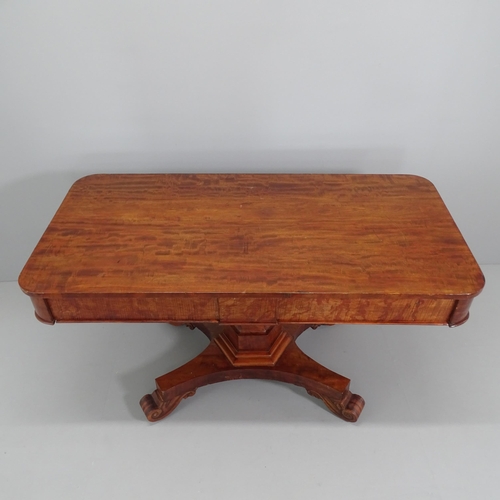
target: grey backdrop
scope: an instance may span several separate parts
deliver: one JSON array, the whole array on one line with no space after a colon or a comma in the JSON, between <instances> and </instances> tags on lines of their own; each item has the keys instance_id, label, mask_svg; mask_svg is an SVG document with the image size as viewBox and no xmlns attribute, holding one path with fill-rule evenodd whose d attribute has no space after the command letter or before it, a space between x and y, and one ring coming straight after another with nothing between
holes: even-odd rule
<instances>
[{"instance_id":1,"label":"grey backdrop","mask_svg":"<svg viewBox=\"0 0 500 500\"><path fill-rule=\"evenodd\" d=\"M500 213L498 153L500 130L500 3L486 0L426 0L414 2L379 1L215 0L172 1L50 0L41 3L4 1L0 3L0 280L14 280L73 180L94 172L326 172L409 173L423 175L435 183L480 263L499 263L500 247L499 223Z\"/></svg>"}]
</instances>

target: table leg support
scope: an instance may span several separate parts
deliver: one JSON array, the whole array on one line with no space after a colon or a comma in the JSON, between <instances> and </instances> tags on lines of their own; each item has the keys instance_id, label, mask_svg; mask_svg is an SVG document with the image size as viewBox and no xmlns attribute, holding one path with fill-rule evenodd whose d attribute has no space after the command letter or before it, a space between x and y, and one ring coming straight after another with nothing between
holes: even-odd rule
<instances>
[{"instance_id":1,"label":"table leg support","mask_svg":"<svg viewBox=\"0 0 500 500\"><path fill-rule=\"evenodd\" d=\"M154 422L162 419L171 413L182 400L195 394L198 387L227 380L244 379L267 379L291 383L305 388L309 394L322 400L333 413L344 420L351 422L356 422L364 406L364 400L359 396L351 393L349 389L350 380L326 368L310 358L300 350L295 340L310 325L241 325L225 326L210 324L195 324L210 338L210 343L204 351L184 365L156 379L156 391L141 398L140 404L148 420Z\"/></svg>"},{"instance_id":2,"label":"table leg support","mask_svg":"<svg viewBox=\"0 0 500 500\"><path fill-rule=\"evenodd\" d=\"M364 407L365 403L362 397L356 394L353 394L349 391L347 391L341 400L335 400L317 393L311 390L306 390L310 395L322 400L329 410L342 419L349 422L356 422L358 419Z\"/></svg>"},{"instance_id":3,"label":"table leg support","mask_svg":"<svg viewBox=\"0 0 500 500\"><path fill-rule=\"evenodd\" d=\"M146 395L140 400L140 405L147 419L152 422L155 422L164 418L170 414L178 405L182 400L195 394L196 390L193 390L179 396L175 396L168 400L164 400L161 392L155 391L151 394Z\"/></svg>"}]
</instances>

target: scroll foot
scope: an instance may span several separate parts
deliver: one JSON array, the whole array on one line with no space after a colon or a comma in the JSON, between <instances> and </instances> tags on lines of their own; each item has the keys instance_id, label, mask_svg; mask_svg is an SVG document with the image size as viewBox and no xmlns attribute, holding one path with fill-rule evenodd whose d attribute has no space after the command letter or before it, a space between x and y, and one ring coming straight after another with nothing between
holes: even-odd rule
<instances>
[{"instance_id":1,"label":"scroll foot","mask_svg":"<svg viewBox=\"0 0 500 500\"><path fill-rule=\"evenodd\" d=\"M363 409L365 404L364 399L360 396L347 391L339 401L322 395L310 390L306 391L311 395L323 401L329 410L342 419L349 422L356 422Z\"/></svg>"},{"instance_id":2,"label":"scroll foot","mask_svg":"<svg viewBox=\"0 0 500 500\"><path fill-rule=\"evenodd\" d=\"M182 400L195 394L196 390L192 390L181 395L172 397L167 401L163 400L157 390L150 394L145 395L140 401L140 405L147 419L151 422L159 421L169 415L179 404Z\"/></svg>"}]
</instances>

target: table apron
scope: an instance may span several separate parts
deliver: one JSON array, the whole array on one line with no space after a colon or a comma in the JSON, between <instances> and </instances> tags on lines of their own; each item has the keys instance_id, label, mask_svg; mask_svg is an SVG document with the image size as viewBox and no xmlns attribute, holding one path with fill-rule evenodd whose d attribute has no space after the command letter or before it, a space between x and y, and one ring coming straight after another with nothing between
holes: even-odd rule
<instances>
[{"instance_id":1,"label":"table apron","mask_svg":"<svg viewBox=\"0 0 500 500\"><path fill-rule=\"evenodd\" d=\"M466 320L472 299L396 297L345 297L305 294L280 297L204 296L194 296L162 294L77 294L63 295L31 296L38 319L46 323L63 322L167 322L180 323L213 322L232 324L261 323L266 324L281 323L328 324L354 323L387 324L430 324L454 326Z\"/></svg>"}]
</instances>

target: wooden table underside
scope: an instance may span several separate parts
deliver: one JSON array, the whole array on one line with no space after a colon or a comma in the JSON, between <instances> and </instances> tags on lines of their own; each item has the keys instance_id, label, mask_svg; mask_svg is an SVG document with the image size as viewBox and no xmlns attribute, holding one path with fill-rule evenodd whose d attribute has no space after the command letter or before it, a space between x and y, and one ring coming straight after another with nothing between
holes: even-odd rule
<instances>
[{"instance_id":1,"label":"wooden table underside","mask_svg":"<svg viewBox=\"0 0 500 500\"><path fill-rule=\"evenodd\" d=\"M302 386L312 395L321 399L332 412L350 422L356 421L364 406L363 398L349 391L350 380L316 363L299 349L295 340L306 328L343 323L460 325L467 319L470 305L485 283L483 275L435 188L427 180L413 176L389 175L151 175L100 175L83 178L74 184L20 275L19 285L31 298L38 319L46 323L101 321L140 322L166 322L200 329L211 341L206 349L187 364L156 379L156 391L143 397L140 405L150 422L166 417L183 399L194 394L198 387L226 380L253 378L277 380Z\"/></svg>"},{"instance_id":2,"label":"wooden table underside","mask_svg":"<svg viewBox=\"0 0 500 500\"><path fill-rule=\"evenodd\" d=\"M181 367L156 379L156 391L141 398L140 404L149 421L157 421L171 413L184 398L194 395L198 387L217 382L239 379L267 379L291 383L305 388L309 394L322 400L331 411L346 421L356 422L364 406L364 400L349 391L350 380L322 366L303 353L296 344L295 339L311 325L228 325L224 326L208 323L188 325L192 328L197 327L210 338L210 344L202 353Z\"/></svg>"}]
</instances>

